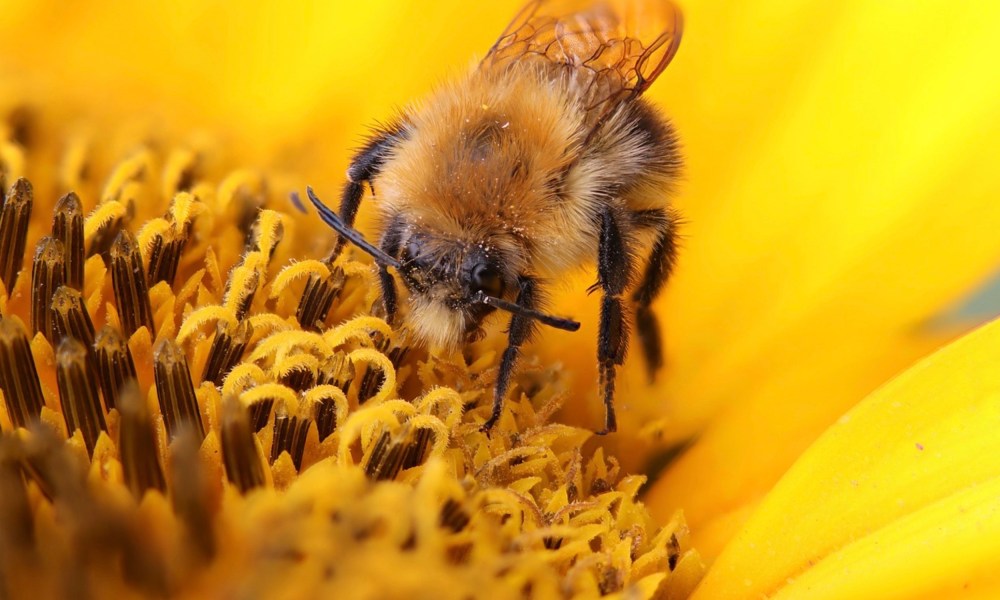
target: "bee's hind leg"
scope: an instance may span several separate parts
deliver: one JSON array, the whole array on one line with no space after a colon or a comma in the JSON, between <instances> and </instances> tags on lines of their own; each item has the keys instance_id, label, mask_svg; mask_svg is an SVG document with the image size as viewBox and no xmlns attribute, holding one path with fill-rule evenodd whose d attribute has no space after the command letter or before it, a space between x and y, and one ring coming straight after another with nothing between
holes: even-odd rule
<instances>
[{"instance_id":1,"label":"bee's hind leg","mask_svg":"<svg viewBox=\"0 0 1000 600\"><path fill-rule=\"evenodd\" d=\"M669 277L675 262L677 247L677 230L678 217L669 211L656 210L641 213L637 215L640 224L653 228L657 233L642 278L632 295L632 299L635 304L635 319L637 332L650 381L654 379L656 373L664 364L661 334L658 319L650 306L662 290Z\"/></svg>"},{"instance_id":2,"label":"bee's hind leg","mask_svg":"<svg viewBox=\"0 0 1000 600\"><path fill-rule=\"evenodd\" d=\"M617 428L617 424L614 403L616 368L623 363L628 346L629 330L623 307L622 296L633 278L634 262L629 248L631 244L621 227L613 209L609 207L602 212L598 256L598 285L603 292L599 329L598 354L600 385L606 410L605 428L599 434L614 432Z\"/></svg>"}]
</instances>

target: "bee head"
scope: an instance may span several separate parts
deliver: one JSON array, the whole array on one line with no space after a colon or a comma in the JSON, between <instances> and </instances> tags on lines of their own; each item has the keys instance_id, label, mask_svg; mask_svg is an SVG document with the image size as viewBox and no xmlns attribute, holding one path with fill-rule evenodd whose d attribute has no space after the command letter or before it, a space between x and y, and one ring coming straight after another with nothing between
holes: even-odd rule
<instances>
[{"instance_id":1,"label":"bee head","mask_svg":"<svg viewBox=\"0 0 1000 600\"><path fill-rule=\"evenodd\" d=\"M399 272L410 293L410 322L420 337L439 346L450 347L462 342L476 339L482 335L483 320L497 308L483 302L483 296L502 299L517 288L517 271L510 268L509 252L489 243L450 239L415 229L401 246Z\"/></svg>"},{"instance_id":2,"label":"bee head","mask_svg":"<svg viewBox=\"0 0 1000 600\"><path fill-rule=\"evenodd\" d=\"M418 336L436 346L449 348L481 336L483 319L497 309L560 329L575 331L581 326L577 321L545 314L531 306L523 306L504 297L515 296L523 281L522 269L524 257L517 250L517 244L506 238L499 238L488 241L470 241L478 238L458 239L430 232L400 219L394 219L384 233L381 248L370 244L360 232L347 224L315 195L312 189L307 187L307 194L322 219L341 236L374 258L380 266L395 268L410 291L411 321Z\"/></svg>"}]
</instances>

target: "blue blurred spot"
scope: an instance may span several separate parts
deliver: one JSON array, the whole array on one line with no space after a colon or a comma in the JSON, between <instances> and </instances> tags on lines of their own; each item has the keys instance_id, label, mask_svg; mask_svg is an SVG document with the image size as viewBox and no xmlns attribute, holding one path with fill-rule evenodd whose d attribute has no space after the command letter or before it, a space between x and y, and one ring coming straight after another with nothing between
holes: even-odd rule
<instances>
[{"instance_id":1,"label":"blue blurred spot","mask_svg":"<svg viewBox=\"0 0 1000 600\"><path fill-rule=\"evenodd\" d=\"M933 331L946 331L967 330L982 324L995 318L1000 314L1000 271L964 297L955 302L951 307L946 308L927 322L926 327Z\"/></svg>"},{"instance_id":2,"label":"blue blurred spot","mask_svg":"<svg viewBox=\"0 0 1000 600\"><path fill-rule=\"evenodd\" d=\"M289 199L294 207L301 213L306 213L307 211L306 207L302 201L300 196L297 191L292 191L289 195Z\"/></svg>"}]
</instances>

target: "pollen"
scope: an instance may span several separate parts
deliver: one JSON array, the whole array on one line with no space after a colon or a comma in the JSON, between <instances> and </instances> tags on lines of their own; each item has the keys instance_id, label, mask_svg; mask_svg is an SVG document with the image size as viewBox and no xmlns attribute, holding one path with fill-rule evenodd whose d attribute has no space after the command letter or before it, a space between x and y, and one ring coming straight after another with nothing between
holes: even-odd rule
<instances>
[{"instance_id":1,"label":"pollen","mask_svg":"<svg viewBox=\"0 0 1000 600\"><path fill-rule=\"evenodd\" d=\"M656 524L638 497L645 478L629 474L583 430L560 424L552 417L567 398L566 373L528 353L501 418L489 436L479 429L491 411L492 389L503 340L488 337L459 351L439 355L415 344L407 330L388 326L377 310L377 278L369 264L314 242L321 226L287 200L298 178L234 168L208 150L144 136L113 161L101 162L117 150L84 147L67 137L0 140L19 161L0 161L0 382L0 596L369 597L394 597L446 588L450 597L683 597L697 584L704 568L681 516Z\"/></svg>"}]
</instances>

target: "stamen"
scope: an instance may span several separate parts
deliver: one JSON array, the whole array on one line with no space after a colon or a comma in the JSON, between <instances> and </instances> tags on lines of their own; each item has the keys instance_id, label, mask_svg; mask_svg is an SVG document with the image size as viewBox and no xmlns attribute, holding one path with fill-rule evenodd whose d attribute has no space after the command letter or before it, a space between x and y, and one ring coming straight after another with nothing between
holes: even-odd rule
<instances>
[{"instance_id":1,"label":"stamen","mask_svg":"<svg viewBox=\"0 0 1000 600\"><path fill-rule=\"evenodd\" d=\"M32 267L31 306L31 325L33 333L42 333L50 342L54 342L51 303L56 290L65 283L66 268L64 246L59 240L53 237L46 236L41 239L37 245Z\"/></svg>"},{"instance_id":2,"label":"stamen","mask_svg":"<svg viewBox=\"0 0 1000 600\"><path fill-rule=\"evenodd\" d=\"M263 486L265 482L263 467L260 460L246 411L235 398L227 397L223 404L223 415L221 431L221 440L223 459L227 478L244 494L257 487Z\"/></svg>"},{"instance_id":3,"label":"stamen","mask_svg":"<svg viewBox=\"0 0 1000 600\"><path fill-rule=\"evenodd\" d=\"M273 464L283 451L288 451L297 470L301 470L302 458L309 429L312 424L311 419L291 416L284 410L277 410L275 415L271 448L269 460Z\"/></svg>"},{"instance_id":4,"label":"stamen","mask_svg":"<svg viewBox=\"0 0 1000 600\"><path fill-rule=\"evenodd\" d=\"M373 397L385 381L385 373L377 367L368 367L365 371L360 384L357 395L359 404L363 404ZM379 334L374 334L376 348L390 360L394 368L398 370L409 350L408 346L395 343L390 347L390 340Z\"/></svg>"},{"instance_id":5,"label":"stamen","mask_svg":"<svg viewBox=\"0 0 1000 600\"><path fill-rule=\"evenodd\" d=\"M180 258L189 238L192 228L192 224L190 220L178 226L174 223L174 217L171 213L169 220L171 224L165 231L153 237L151 242L148 271L148 282L150 287L161 281L165 281L172 286L178 269Z\"/></svg>"},{"instance_id":6,"label":"stamen","mask_svg":"<svg viewBox=\"0 0 1000 600\"><path fill-rule=\"evenodd\" d=\"M262 400L255 402L248 407L250 428L256 433L261 431L266 425L270 416L270 412L274 403L274 398L267 398Z\"/></svg>"},{"instance_id":7,"label":"stamen","mask_svg":"<svg viewBox=\"0 0 1000 600\"><path fill-rule=\"evenodd\" d=\"M314 403L313 417L316 424L320 443L333 433L337 426L337 408L334 399L330 398L324 398Z\"/></svg>"},{"instance_id":8,"label":"stamen","mask_svg":"<svg viewBox=\"0 0 1000 600\"><path fill-rule=\"evenodd\" d=\"M98 394L98 389L89 369L87 347L78 340L65 336L60 343L56 355L58 387L63 416L70 435L78 429L82 432L88 454L92 454L101 431L108 431Z\"/></svg>"},{"instance_id":9,"label":"stamen","mask_svg":"<svg viewBox=\"0 0 1000 600\"><path fill-rule=\"evenodd\" d=\"M344 272L340 267L332 267L328 277L322 278L314 274L309 277L298 306L296 317L302 327L319 331L325 320L333 303L341 293L346 279Z\"/></svg>"},{"instance_id":10,"label":"stamen","mask_svg":"<svg viewBox=\"0 0 1000 600\"><path fill-rule=\"evenodd\" d=\"M133 379L125 382L119 389L118 405L121 413L121 421L118 447L125 481L134 497L139 501L146 491L151 489L166 493L166 484L157 449L155 433L150 415L145 402Z\"/></svg>"},{"instance_id":11,"label":"stamen","mask_svg":"<svg viewBox=\"0 0 1000 600\"><path fill-rule=\"evenodd\" d=\"M412 439L407 445L401 461L401 470L421 465L425 460L433 438L434 432L428 428L421 427L416 429L412 435Z\"/></svg>"},{"instance_id":12,"label":"stamen","mask_svg":"<svg viewBox=\"0 0 1000 600\"><path fill-rule=\"evenodd\" d=\"M82 290L85 260L84 255L84 218L79 197L74 192L70 192L61 198L56 205L52 227L52 236L61 242L65 253L66 284L75 289Z\"/></svg>"},{"instance_id":13,"label":"stamen","mask_svg":"<svg viewBox=\"0 0 1000 600\"><path fill-rule=\"evenodd\" d=\"M337 387L346 392L349 388L354 378L354 367L344 354L335 354L327 358L321 366L317 375L316 385L332 385Z\"/></svg>"},{"instance_id":14,"label":"stamen","mask_svg":"<svg viewBox=\"0 0 1000 600\"><path fill-rule=\"evenodd\" d=\"M253 334L253 330L249 320L244 320L234 327L223 321L218 322L215 337L213 341L202 377L202 381L210 381L218 387L221 386L226 375L237 363L241 358Z\"/></svg>"},{"instance_id":15,"label":"stamen","mask_svg":"<svg viewBox=\"0 0 1000 600\"><path fill-rule=\"evenodd\" d=\"M668 545L668 567L672 572L676 567L681 555L681 548L679 540L676 533L672 533Z\"/></svg>"},{"instance_id":16,"label":"stamen","mask_svg":"<svg viewBox=\"0 0 1000 600\"><path fill-rule=\"evenodd\" d=\"M170 497L174 513L185 524L186 536L196 557L207 561L215 555L216 547L210 498L213 494L199 456L199 449L202 438L198 437L191 427L182 427L171 445L170 470Z\"/></svg>"},{"instance_id":17,"label":"stamen","mask_svg":"<svg viewBox=\"0 0 1000 600\"><path fill-rule=\"evenodd\" d=\"M239 186L232 194L227 210L240 230L244 233L246 245L251 245L253 238L253 226L260 212L266 204L266 197L264 193L250 189L254 186L244 184Z\"/></svg>"},{"instance_id":18,"label":"stamen","mask_svg":"<svg viewBox=\"0 0 1000 600\"><path fill-rule=\"evenodd\" d=\"M126 226L130 218L131 209L130 205L123 209L123 214L110 218L101 224L90 238L90 242L86 252L86 258L96 255L101 255L106 265L110 263L110 250L120 233L126 230Z\"/></svg>"},{"instance_id":19,"label":"stamen","mask_svg":"<svg viewBox=\"0 0 1000 600\"><path fill-rule=\"evenodd\" d=\"M470 517L459 502L449 497L445 502L442 507L439 519L439 525L449 529L455 533L459 532L467 526L470 521Z\"/></svg>"},{"instance_id":20,"label":"stamen","mask_svg":"<svg viewBox=\"0 0 1000 600\"><path fill-rule=\"evenodd\" d=\"M404 450L404 445L391 440L390 432L383 432L370 452L364 468L366 475L371 479L377 481L394 479L401 469Z\"/></svg>"},{"instance_id":21,"label":"stamen","mask_svg":"<svg viewBox=\"0 0 1000 600\"><path fill-rule=\"evenodd\" d=\"M184 352L173 340L166 338L159 343L154 353L154 379L161 411L169 437L173 439L185 424L190 426L200 442L206 436Z\"/></svg>"},{"instance_id":22,"label":"stamen","mask_svg":"<svg viewBox=\"0 0 1000 600\"><path fill-rule=\"evenodd\" d=\"M22 267L29 223L33 202L33 188L26 178L19 178L10 189L5 201L0 209L0 278L9 294L12 291Z\"/></svg>"},{"instance_id":23,"label":"stamen","mask_svg":"<svg viewBox=\"0 0 1000 600\"><path fill-rule=\"evenodd\" d=\"M27 335L22 323L16 318L0 316L0 389L2 389L7 411L12 423L16 427L26 427L39 418L44 402L35 364Z\"/></svg>"},{"instance_id":24,"label":"stamen","mask_svg":"<svg viewBox=\"0 0 1000 600\"><path fill-rule=\"evenodd\" d=\"M38 125L38 115L31 107L21 104L13 108L6 117L6 123L8 130L9 139L23 148L30 149L37 143Z\"/></svg>"},{"instance_id":25,"label":"stamen","mask_svg":"<svg viewBox=\"0 0 1000 600\"><path fill-rule=\"evenodd\" d=\"M115 328L109 325L102 328L97 334L94 344L97 365L98 379L106 407L109 411L119 405L120 398L128 382L137 378L136 370L131 352L126 342Z\"/></svg>"},{"instance_id":26,"label":"stamen","mask_svg":"<svg viewBox=\"0 0 1000 600\"><path fill-rule=\"evenodd\" d=\"M302 366L302 368L295 368L280 377L279 383L298 392L303 392L315 385L315 374L310 370Z\"/></svg>"},{"instance_id":27,"label":"stamen","mask_svg":"<svg viewBox=\"0 0 1000 600\"><path fill-rule=\"evenodd\" d=\"M251 227L249 250L266 254L268 261L272 259L277 246L283 238L284 228L280 213L270 210L261 210L257 215Z\"/></svg>"},{"instance_id":28,"label":"stamen","mask_svg":"<svg viewBox=\"0 0 1000 600\"><path fill-rule=\"evenodd\" d=\"M29 500L24 478L17 460L18 446L21 442L14 436L2 436L0 440L0 548L4 548L12 554L28 557L33 555L35 543L35 533L33 511Z\"/></svg>"},{"instance_id":29,"label":"stamen","mask_svg":"<svg viewBox=\"0 0 1000 600\"><path fill-rule=\"evenodd\" d=\"M223 305L231 308L236 318L240 320L244 319L248 312L260 285L260 276L256 271L242 272L242 267L237 267L230 276L226 284L226 290L224 294Z\"/></svg>"},{"instance_id":30,"label":"stamen","mask_svg":"<svg viewBox=\"0 0 1000 600\"><path fill-rule=\"evenodd\" d=\"M36 426L31 429L31 435L19 440L18 461L26 477L35 483L43 496L51 502L58 498L67 504L80 502L86 496L85 473L82 464L71 455L67 446L57 436L51 427Z\"/></svg>"},{"instance_id":31,"label":"stamen","mask_svg":"<svg viewBox=\"0 0 1000 600\"><path fill-rule=\"evenodd\" d=\"M140 327L146 326L152 338L155 334L146 278L143 269L142 260L135 237L128 231L123 229L117 236L110 252L113 289L124 333L128 338Z\"/></svg>"},{"instance_id":32,"label":"stamen","mask_svg":"<svg viewBox=\"0 0 1000 600\"><path fill-rule=\"evenodd\" d=\"M53 342L58 343L64 338L69 337L78 340L89 348L93 347L94 333L94 327L80 291L63 285L58 288L52 298L51 306Z\"/></svg>"}]
</instances>

